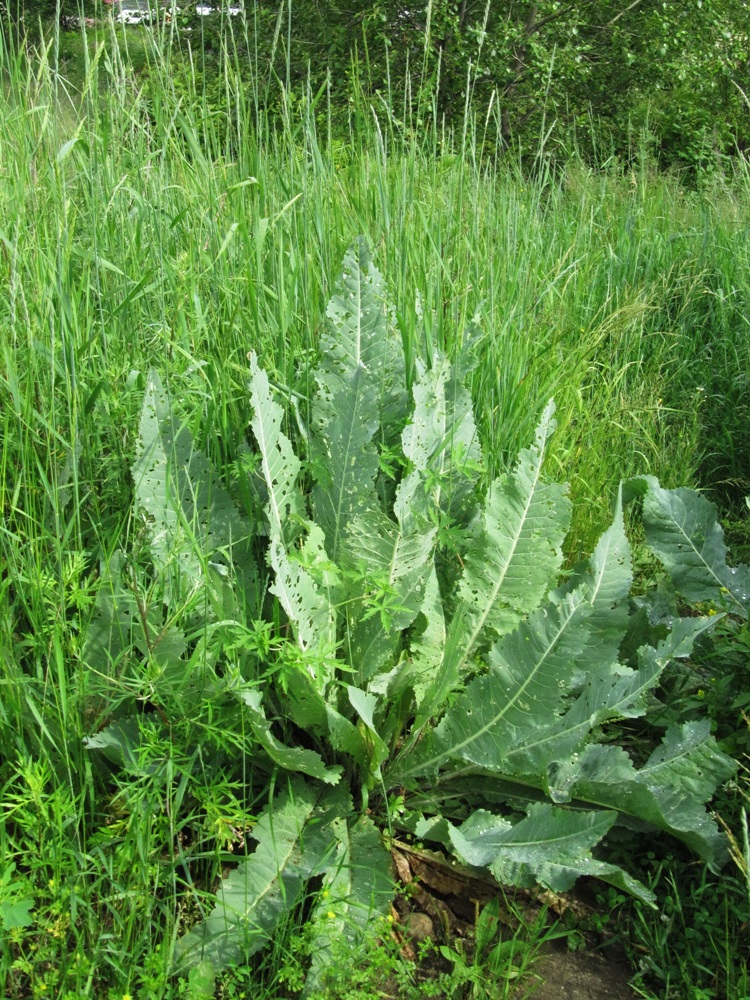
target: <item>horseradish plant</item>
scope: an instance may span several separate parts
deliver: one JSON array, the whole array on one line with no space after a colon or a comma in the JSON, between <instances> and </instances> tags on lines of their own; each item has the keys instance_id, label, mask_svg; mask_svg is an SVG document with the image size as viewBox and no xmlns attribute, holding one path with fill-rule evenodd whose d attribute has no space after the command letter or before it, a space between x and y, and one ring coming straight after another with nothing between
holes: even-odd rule
<instances>
[{"instance_id":1,"label":"horseradish plant","mask_svg":"<svg viewBox=\"0 0 750 1000\"><path fill-rule=\"evenodd\" d=\"M644 715L666 664L690 653L694 642L719 616L680 617L657 601L630 599L631 555L623 524L623 492L590 561L561 579L561 547L572 511L564 486L543 482L541 470L555 410L548 404L533 441L511 471L481 490L482 456L465 379L472 368L470 345L453 364L439 352L418 362L409 399L401 347L389 319L381 278L361 240L345 255L342 278L330 305L308 414L296 416L295 442L284 432L288 415L255 354L248 356L254 457L245 493L258 497L259 518L242 513L180 422L156 373L149 374L134 470L136 510L142 517L141 551L115 555L107 566L84 654L91 666L157 707L145 717L120 706L117 720L87 742L136 770L143 719L166 735L181 721L198 720L192 746L182 747L184 781L190 781L190 766L211 767L200 737L203 718L233 734L252 781L266 785L266 805L251 832L251 847L220 884L213 909L175 941L174 968L179 972L205 959L218 966L242 960L268 943L278 922L300 900L310 879L322 888L312 906L310 989L320 982L336 939L357 936L388 904L392 888L383 830L401 829L446 848L465 864L488 870L502 883L564 891L581 875L595 876L650 902L648 889L594 852L613 824L669 832L714 867L724 859L722 839L703 805L734 767L718 750L704 722L672 728L640 767L621 746L597 741L604 723ZM729 570L713 508L691 491L665 491L650 477L627 485L628 495L641 493L647 540L686 599L719 601L729 613L747 614L748 570Z\"/></svg>"}]
</instances>

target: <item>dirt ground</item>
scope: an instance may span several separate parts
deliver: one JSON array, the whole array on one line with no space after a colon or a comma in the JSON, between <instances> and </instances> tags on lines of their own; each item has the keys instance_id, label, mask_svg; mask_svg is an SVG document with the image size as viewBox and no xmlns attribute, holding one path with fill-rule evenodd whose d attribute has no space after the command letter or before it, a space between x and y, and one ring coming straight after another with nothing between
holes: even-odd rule
<instances>
[{"instance_id":1,"label":"dirt ground","mask_svg":"<svg viewBox=\"0 0 750 1000\"><path fill-rule=\"evenodd\" d=\"M420 941L450 942L458 939L472 941L474 921L481 907L499 892L497 884L478 877L474 870L462 869L438 853L416 849L405 844L398 844L393 851L394 864L404 892L396 902L393 914L404 957L415 960ZM607 955L587 949L570 951L564 938L544 945L543 954L534 962L532 974L520 985L515 1000L635 1000L637 994L628 984L634 973L623 958L610 949ZM502 896L505 904L499 918L512 931L521 923L532 923L542 906L551 917L583 926L595 911L584 898L568 894L561 896L548 892L534 893L517 890ZM420 970L428 981L437 970L424 968ZM590 945L604 943L591 940Z\"/></svg>"},{"instance_id":2,"label":"dirt ground","mask_svg":"<svg viewBox=\"0 0 750 1000\"><path fill-rule=\"evenodd\" d=\"M533 978L538 978L539 986L529 983L525 995L537 1000L633 1000L637 995L628 985L633 973L629 966L610 961L599 955L586 952L570 952L559 948L551 949L534 966Z\"/></svg>"}]
</instances>

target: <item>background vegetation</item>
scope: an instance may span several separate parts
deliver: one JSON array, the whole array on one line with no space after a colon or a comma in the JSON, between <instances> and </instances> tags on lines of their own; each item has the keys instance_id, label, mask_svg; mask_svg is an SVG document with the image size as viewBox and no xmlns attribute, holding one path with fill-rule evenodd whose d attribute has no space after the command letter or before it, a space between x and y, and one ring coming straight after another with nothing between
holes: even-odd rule
<instances>
[{"instance_id":1,"label":"background vegetation","mask_svg":"<svg viewBox=\"0 0 750 1000\"><path fill-rule=\"evenodd\" d=\"M747 147L749 136L744 98L750 84L750 38L746 0L506 0L434 0L417 4L386 0L355 0L296 4L291 0L254 0L245 4L247 20L241 29L232 17L197 17L195 3L176 4L174 22L201 37L193 56L216 108L222 104L220 57L226 46L249 87L262 83L263 109L277 108L284 99L304 99L307 88L330 87L337 126L345 126L347 101L354 87L361 87L375 107L394 107L393 89L407 79L412 106L428 109L434 100L438 119L454 125L462 120L467 98L484 110L494 107L488 139L532 148L553 117L562 133L592 156L614 151L630 160L635 155L631 138L648 130L654 161L693 170L714 167L716 155ZM100 0L8 0L9 14L18 29L36 31L40 19L101 15Z\"/></svg>"},{"instance_id":2,"label":"background vegetation","mask_svg":"<svg viewBox=\"0 0 750 1000\"><path fill-rule=\"evenodd\" d=\"M81 658L102 557L139 532L129 474L146 371L153 365L168 379L189 428L237 492L242 490L249 403L247 351L254 349L278 386L307 398L301 362L314 354L342 254L356 232L367 235L389 288L410 374L422 349L458 350L470 320L481 330L472 394L491 476L528 444L548 397L556 397L559 430L550 443L549 476L570 481L575 505L568 560L588 552L609 518L616 483L632 473L653 472L667 487L692 483L712 493L732 521L736 557L747 553L750 268L748 230L750 171L743 155L747 62L746 3L696 4L509 4L506 9L432 4L429 19L384 5L295 9L255 4L246 21L161 21L151 33L106 26L19 42L19 18L1 35L0 148L0 507L0 855L0 983L7 996L167 996L189 987L167 983L164 958L179 915L180 851L190 842L208 889L259 810L241 779L211 772L190 789L172 779L181 746L156 740L144 745L140 778L123 781L82 747L104 721ZM748 920L743 882L702 874L657 852L642 861L663 901L664 922L640 911L630 916L630 933L653 960L643 986L662 996L743 996L749 991L739 928ZM732 622L663 696L675 717L708 710L717 734L740 761L747 749L739 711L747 705L747 625ZM293 923L266 969L270 990L293 989L302 945ZM741 790L726 789L718 806L736 831ZM701 971L685 958L701 932ZM665 164L690 166L689 178L660 170ZM23 30L42 13L27 5Z\"/></svg>"}]
</instances>

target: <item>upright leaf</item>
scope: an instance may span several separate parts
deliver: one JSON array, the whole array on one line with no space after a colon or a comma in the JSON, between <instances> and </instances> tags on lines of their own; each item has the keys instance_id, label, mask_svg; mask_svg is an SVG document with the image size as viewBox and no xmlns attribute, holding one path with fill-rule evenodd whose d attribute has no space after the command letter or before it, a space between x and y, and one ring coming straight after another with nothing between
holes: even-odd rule
<instances>
[{"instance_id":1,"label":"upright leaf","mask_svg":"<svg viewBox=\"0 0 750 1000\"><path fill-rule=\"evenodd\" d=\"M281 430L283 411L272 397L266 373L259 366L254 352L250 355L251 373L251 398L254 414L251 425L260 449L261 469L267 492L266 512L268 517L270 540L268 558L276 579L271 587L294 626L296 637L303 651L319 647L323 651L332 651L335 644L335 617L330 589L321 587L290 548L293 539L297 538L304 525L302 496L297 487L300 464L288 439ZM322 555L322 538L318 529L313 529L302 549L308 562L315 563ZM318 678L322 690L330 678L330 671Z\"/></svg>"},{"instance_id":2,"label":"upright leaf","mask_svg":"<svg viewBox=\"0 0 750 1000\"><path fill-rule=\"evenodd\" d=\"M152 370L149 374L142 410L136 455L132 470L135 487L135 503L149 514L150 522L150 544L155 564L164 576L168 591L178 603L193 588L208 583L205 571L210 560L231 568L247 589L255 586L255 572L250 545L251 531L249 523L241 516L206 457L195 446L189 431L174 415L169 396L156 372Z\"/></svg>"},{"instance_id":3,"label":"upright leaf","mask_svg":"<svg viewBox=\"0 0 750 1000\"><path fill-rule=\"evenodd\" d=\"M317 522L325 534L328 553L334 564L342 561L345 532L353 518L375 508L377 504L374 482L378 469L378 458L373 439L378 426L376 392L366 368L360 364L342 383L332 401L333 412L322 433L322 456L318 464L318 482L313 491L313 504Z\"/></svg>"},{"instance_id":4,"label":"upright leaf","mask_svg":"<svg viewBox=\"0 0 750 1000\"><path fill-rule=\"evenodd\" d=\"M541 473L545 444L554 427L553 417L554 407L550 402L546 408L536 434L536 445L523 451L512 474L501 477L492 484L484 508L481 531L464 558L465 567L460 586L460 603L452 627L460 629L464 650L472 650L481 636L490 633L500 636L512 630L523 616L536 608L555 579L562 562L561 546L569 523L571 506L563 486L542 483Z\"/></svg>"},{"instance_id":5,"label":"upright leaf","mask_svg":"<svg viewBox=\"0 0 750 1000\"><path fill-rule=\"evenodd\" d=\"M320 341L322 360L316 376L320 388L314 404L314 418L318 429L324 428L335 417L336 407L335 400L349 383L355 371L362 366L366 369L374 392L374 416L383 428L398 426L405 409L405 378L403 352L397 337L388 322L383 279L372 261L365 238L359 237L344 256L341 278L327 307L328 326Z\"/></svg>"},{"instance_id":6,"label":"upright leaf","mask_svg":"<svg viewBox=\"0 0 750 1000\"><path fill-rule=\"evenodd\" d=\"M293 520L301 515L303 507L302 496L297 487L297 478L301 467L289 440L282 432L283 410L272 397L267 375L258 364L255 352L250 353L251 381L251 398L254 414L251 425L260 450L261 468L267 491L266 510L269 520L271 538L280 541L290 541L297 533L297 526Z\"/></svg>"}]
</instances>

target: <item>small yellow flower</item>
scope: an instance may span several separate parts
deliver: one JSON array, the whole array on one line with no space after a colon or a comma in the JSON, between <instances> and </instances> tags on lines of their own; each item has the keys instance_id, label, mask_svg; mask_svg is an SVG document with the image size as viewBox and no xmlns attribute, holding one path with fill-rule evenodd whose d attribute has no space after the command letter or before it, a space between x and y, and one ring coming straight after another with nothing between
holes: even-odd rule
<instances>
[{"instance_id":1,"label":"small yellow flower","mask_svg":"<svg viewBox=\"0 0 750 1000\"><path fill-rule=\"evenodd\" d=\"M704 689L699 689L697 692L697 697L701 698L705 698L706 693Z\"/></svg>"},{"instance_id":2,"label":"small yellow flower","mask_svg":"<svg viewBox=\"0 0 750 1000\"><path fill-rule=\"evenodd\" d=\"M335 919L336 915L333 911L328 911L326 915L328 919L332 919L331 920Z\"/></svg>"},{"instance_id":3,"label":"small yellow flower","mask_svg":"<svg viewBox=\"0 0 750 1000\"><path fill-rule=\"evenodd\" d=\"M708 610L708 614L709 616L713 616L717 614L717 611L713 608L709 608Z\"/></svg>"},{"instance_id":4,"label":"small yellow flower","mask_svg":"<svg viewBox=\"0 0 750 1000\"><path fill-rule=\"evenodd\" d=\"M322 898L326 899L327 898L329 897L330 893L328 889L324 889L321 894Z\"/></svg>"}]
</instances>

